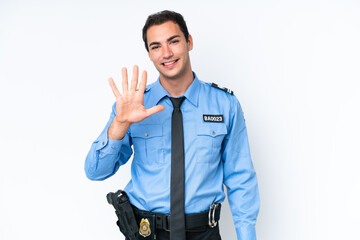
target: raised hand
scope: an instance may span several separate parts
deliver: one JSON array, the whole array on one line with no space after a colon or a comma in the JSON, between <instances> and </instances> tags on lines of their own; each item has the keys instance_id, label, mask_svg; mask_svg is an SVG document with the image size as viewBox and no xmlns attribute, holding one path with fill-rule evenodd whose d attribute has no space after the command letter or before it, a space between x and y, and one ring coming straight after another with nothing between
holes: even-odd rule
<instances>
[{"instance_id":1,"label":"raised hand","mask_svg":"<svg viewBox=\"0 0 360 240\"><path fill-rule=\"evenodd\" d=\"M116 115L108 131L109 138L118 140L123 138L131 124L139 122L152 115L163 110L164 110L164 106L160 105L155 106L149 109L145 109L143 102L144 94L146 86L147 78L147 72L143 70L142 74L141 81L139 85L139 89L137 91L138 79L138 67L134 66L133 70L133 74L131 82L130 89L128 87L128 76L126 68L122 68L122 81L123 93L121 94L115 84L113 79L109 77L109 83L114 94L116 99Z\"/></svg>"}]
</instances>

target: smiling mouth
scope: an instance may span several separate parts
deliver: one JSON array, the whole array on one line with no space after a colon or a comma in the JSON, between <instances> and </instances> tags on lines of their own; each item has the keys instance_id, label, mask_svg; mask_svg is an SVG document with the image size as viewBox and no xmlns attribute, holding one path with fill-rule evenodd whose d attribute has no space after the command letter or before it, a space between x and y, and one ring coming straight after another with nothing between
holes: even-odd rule
<instances>
[{"instance_id":1,"label":"smiling mouth","mask_svg":"<svg viewBox=\"0 0 360 240\"><path fill-rule=\"evenodd\" d=\"M178 61L178 59L175 60L170 62L161 63L163 64L161 65L167 66L171 65Z\"/></svg>"}]
</instances>

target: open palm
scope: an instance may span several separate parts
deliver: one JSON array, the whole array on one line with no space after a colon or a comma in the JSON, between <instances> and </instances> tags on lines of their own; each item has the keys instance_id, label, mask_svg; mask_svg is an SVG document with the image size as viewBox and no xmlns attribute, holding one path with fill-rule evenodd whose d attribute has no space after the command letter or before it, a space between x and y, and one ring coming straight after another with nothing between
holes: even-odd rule
<instances>
[{"instance_id":1,"label":"open palm","mask_svg":"<svg viewBox=\"0 0 360 240\"><path fill-rule=\"evenodd\" d=\"M122 68L122 83L123 93L121 94L115 84L113 79L109 77L109 83L115 96L116 100L116 116L114 120L120 123L125 123L130 124L139 122L150 116L155 113L162 111L164 108L164 106L160 105L155 106L149 109L145 109L143 102L147 79L147 72L143 70L141 80L137 91L138 79L138 67L134 66L133 70L133 74L131 82L130 89L128 87L128 76L126 68Z\"/></svg>"}]
</instances>

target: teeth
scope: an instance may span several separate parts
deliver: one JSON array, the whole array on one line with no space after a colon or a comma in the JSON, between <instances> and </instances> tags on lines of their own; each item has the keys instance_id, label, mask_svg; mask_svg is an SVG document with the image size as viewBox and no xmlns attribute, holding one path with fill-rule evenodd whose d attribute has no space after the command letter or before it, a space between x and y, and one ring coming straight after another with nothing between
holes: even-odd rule
<instances>
[{"instance_id":1,"label":"teeth","mask_svg":"<svg viewBox=\"0 0 360 240\"><path fill-rule=\"evenodd\" d=\"M175 60L171 62L164 63L165 66L170 65L174 63L175 63L176 60Z\"/></svg>"}]
</instances>

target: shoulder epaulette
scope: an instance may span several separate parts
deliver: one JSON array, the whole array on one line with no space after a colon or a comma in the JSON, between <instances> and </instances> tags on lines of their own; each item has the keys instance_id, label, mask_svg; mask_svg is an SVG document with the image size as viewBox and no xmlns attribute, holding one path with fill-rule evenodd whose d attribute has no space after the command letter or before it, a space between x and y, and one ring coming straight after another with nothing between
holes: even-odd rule
<instances>
[{"instance_id":1,"label":"shoulder epaulette","mask_svg":"<svg viewBox=\"0 0 360 240\"><path fill-rule=\"evenodd\" d=\"M232 91L232 90L225 87L220 87L215 83L211 83L211 86L226 92L232 95L235 93Z\"/></svg>"}]
</instances>

